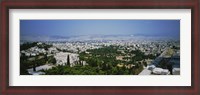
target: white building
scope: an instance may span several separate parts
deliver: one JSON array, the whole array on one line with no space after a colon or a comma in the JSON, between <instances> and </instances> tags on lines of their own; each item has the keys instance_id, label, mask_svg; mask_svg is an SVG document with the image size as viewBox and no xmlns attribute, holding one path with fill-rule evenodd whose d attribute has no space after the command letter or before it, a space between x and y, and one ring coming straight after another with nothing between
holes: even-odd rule
<instances>
[{"instance_id":1,"label":"white building","mask_svg":"<svg viewBox=\"0 0 200 95\"><path fill-rule=\"evenodd\" d=\"M67 63L67 58L69 54L70 60L70 66L74 66L76 63L77 61L78 63L79 59L78 54L66 52L58 52L60 53L56 53L54 57L55 57L57 63L55 64L60 65L66 65Z\"/></svg>"}]
</instances>

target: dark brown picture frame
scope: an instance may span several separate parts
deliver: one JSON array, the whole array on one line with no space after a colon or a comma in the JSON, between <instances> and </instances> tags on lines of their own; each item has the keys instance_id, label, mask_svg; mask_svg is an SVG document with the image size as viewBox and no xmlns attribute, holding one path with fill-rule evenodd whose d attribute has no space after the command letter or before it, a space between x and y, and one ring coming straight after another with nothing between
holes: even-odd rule
<instances>
[{"instance_id":1,"label":"dark brown picture frame","mask_svg":"<svg viewBox=\"0 0 200 95\"><path fill-rule=\"evenodd\" d=\"M1 74L0 78L1 94L6 95L16 95L39 94L43 94L47 95L51 94L55 95L60 94L99 94L117 94L146 95L166 95L170 94L177 95L200 95L200 89L199 82L200 78L199 53L199 25L199 8L200 0L65 0L67 1L61 0L51 0L47 1L41 0L30 0L26 1L18 0L5 0L1 2L1 38L0 36L1 42L1 56L0 60L1 66ZM191 64L192 66L192 74L191 81L192 79L191 87L177 86L168 87L164 86L128 86L124 87L114 86L92 86L87 87L83 86L74 87L76 86L54 87L50 87L46 86L44 87L34 86L29 87L21 86L15 87L9 86L9 30L9 9L191 9L192 11L192 19L191 17L192 23L192 38L192 52L191 56L192 60Z\"/></svg>"}]
</instances>

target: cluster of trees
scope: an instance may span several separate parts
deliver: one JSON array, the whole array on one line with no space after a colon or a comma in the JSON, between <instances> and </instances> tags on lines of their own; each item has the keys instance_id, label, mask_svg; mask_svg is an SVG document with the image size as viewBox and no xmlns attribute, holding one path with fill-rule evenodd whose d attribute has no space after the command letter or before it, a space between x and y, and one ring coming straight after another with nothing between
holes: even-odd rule
<instances>
[{"instance_id":1,"label":"cluster of trees","mask_svg":"<svg viewBox=\"0 0 200 95\"><path fill-rule=\"evenodd\" d=\"M46 57L46 61L45 59L46 63L52 63L54 66L56 64L56 60L54 56L53 56Z\"/></svg>"},{"instance_id":2,"label":"cluster of trees","mask_svg":"<svg viewBox=\"0 0 200 95\"><path fill-rule=\"evenodd\" d=\"M133 71L134 68L128 69L124 67L120 68L122 67L112 67L108 69L101 69L97 67L93 67L88 65L83 66L79 65L77 65L73 67L61 65L59 65L57 66L52 68L48 70L43 70L43 73L44 71L46 75L129 75L138 74L138 69L137 71Z\"/></svg>"},{"instance_id":3,"label":"cluster of trees","mask_svg":"<svg viewBox=\"0 0 200 95\"><path fill-rule=\"evenodd\" d=\"M139 63L136 63L136 61L139 61L143 59L143 57L141 51L140 52L139 50L131 52L136 54L136 56L132 57L132 61L130 62L120 61L122 60L116 60L116 56L122 55L122 53L118 51L118 47L112 46L108 46L110 47L106 47L95 49L93 49L87 50L87 53L85 52L80 53L79 56L80 61L86 61L87 65L84 66L80 64L75 65L77 66L70 67L70 58L68 54L67 58L67 62L65 66L61 65L54 67L51 69L43 71L48 75L88 75L135 75L140 73L143 69L143 64ZM123 65L124 66L120 67L116 65L121 63L123 63ZM130 67L126 67L131 64L134 66Z\"/></svg>"},{"instance_id":4,"label":"cluster of trees","mask_svg":"<svg viewBox=\"0 0 200 95\"><path fill-rule=\"evenodd\" d=\"M44 71L46 75L136 75L140 73L143 69L143 67L142 66L137 64L136 66L131 68L121 67L110 67L112 66L102 69L98 67L94 67L87 65L83 66L79 65L77 65L73 67L61 65L59 65L48 70L43 70L43 73Z\"/></svg>"},{"instance_id":5,"label":"cluster of trees","mask_svg":"<svg viewBox=\"0 0 200 95\"><path fill-rule=\"evenodd\" d=\"M68 52L72 53L74 52L66 49L55 48L59 51L62 52Z\"/></svg>"},{"instance_id":6,"label":"cluster of trees","mask_svg":"<svg viewBox=\"0 0 200 95\"><path fill-rule=\"evenodd\" d=\"M45 48L43 49L48 50L48 48L52 47L52 45L43 43L36 46L39 48Z\"/></svg>"},{"instance_id":7,"label":"cluster of trees","mask_svg":"<svg viewBox=\"0 0 200 95\"><path fill-rule=\"evenodd\" d=\"M176 46L172 46L172 49L180 50L180 47Z\"/></svg>"},{"instance_id":8,"label":"cluster of trees","mask_svg":"<svg viewBox=\"0 0 200 95\"><path fill-rule=\"evenodd\" d=\"M20 51L25 50L26 50L37 45L37 42L30 43L28 42L26 43L25 43L21 45L20 46Z\"/></svg>"},{"instance_id":9,"label":"cluster of trees","mask_svg":"<svg viewBox=\"0 0 200 95\"><path fill-rule=\"evenodd\" d=\"M39 55L34 57L30 57L24 56L22 55L20 58L20 75L28 75L29 73L28 74L27 69L33 68L33 71L36 71L36 67L39 66L49 63L48 64L50 63L55 64L56 63L56 59L52 56L47 57L47 55L42 55L44 56Z\"/></svg>"},{"instance_id":10,"label":"cluster of trees","mask_svg":"<svg viewBox=\"0 0 200 95\"><path fill-rule=\"evenodd\" d=\"M44 54L40 54L36 56L24 56L26 55L22 53L20 57L20 74L23 75L28 75L29 73L28 74L27 69L32 68L33 68L34 72L36 69L34 69L38 66L43 65L47 63L51 63L55 64L56 63L56 59L52 56L46 57L48 56ZM39 48L44 48L45 50L49 50L47 49L53 46L51 45L49 45L44 43L38 44L38 42L26 42L28 43L24 43L20 45L20 51L29 49L30 48L36 46Z\"/></svg>"},{"instance_id":11,"label":"cluster of trees","mask_svg":"<svg viewBox=\"0 0 200 95\"><path fill-rule=\"evenodd\" d=\"M132 58L133 61L140 61L144 59L154 59L158 56L156 56L152 54L146 55L142 52L139 50L135 50L131 51L131 53L136 55L133 57Z\"/></svg>"},{"instance_id":12,"label":"cluster of trees","mask_svg":"<svg viewBox=\"0 0 200 95\"><path fill-rule=\"evenodd\" d=\"M41 44L36 44L39 42L26 42L27 43L23 43L21 46L20 44L20 51L29 49L30 48L36 46L39 48L44 48L45 50L49 50L47 49L53 46L48 44L43 43Z\"/></svg>"}]
</instances>

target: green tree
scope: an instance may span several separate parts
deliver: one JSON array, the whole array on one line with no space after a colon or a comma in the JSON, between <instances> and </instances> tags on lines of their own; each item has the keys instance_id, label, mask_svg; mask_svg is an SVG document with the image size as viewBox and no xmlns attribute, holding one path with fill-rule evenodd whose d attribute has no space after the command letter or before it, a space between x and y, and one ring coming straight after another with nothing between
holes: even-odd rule
<instances>
[{"instance_id":1,"label":"green tree","mask_svg":"<svg viewBox=\"0 0 200 95\"><path fill-rule=\"evenodd\" d=\"M147 67L147 62L143 62L144 66Z\"/></svg>"},{"instance_id":2,"label":"green tree","mask_svg":"<svg viewBox=\"0 0 200 95\"><path fill-rule=\"evenodd\" d=\"M53 65L54 64L56 64L56 59L54 57L52 60Z\"/></svg>"},{"instance_id":3,"label":"green tree","mask_svg":"<svg viewBox=\"0 0 200 95\"><path fill-rule=\"evenodd\" d=\"M67 59L67 66L70 66L70 56L68 54Z\"/></svg>"},{"instance_id":4,"label":"green tree","mask_svg":"<svg viewBox=\"0 0 200 95\"><path fill-rule=\"evenodd\" d=\"M33 62L33 71L36 71L36 62Z\"/></svg>"},{"instance_id":5,"label":"green tree","mask_svg":"<svg viewBox=\"0 0 200 95\"><path fill-rule=\"evenodd\" d=\"M54 56L50 56L49 58L48 56L48 63L56 64L56 60Z\"/></svg>"}]
</instances>

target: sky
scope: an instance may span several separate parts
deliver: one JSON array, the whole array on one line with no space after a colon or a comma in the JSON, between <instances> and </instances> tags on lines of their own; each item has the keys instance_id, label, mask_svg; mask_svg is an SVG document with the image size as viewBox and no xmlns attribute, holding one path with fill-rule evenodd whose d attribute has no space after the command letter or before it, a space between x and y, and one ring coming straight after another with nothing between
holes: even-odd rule
<instances>
[{"instance_id":1,"label":"sky","mask_svg":"<svg viewBox=\"0 0 200 95\"><path fill-rule=\"evenodd\" d=\"M147 35L154 36L179 37L180 35L180 20L20 20L20 36L69 36L88 35L139 35Z\"/></svg>"}]
</instances>

